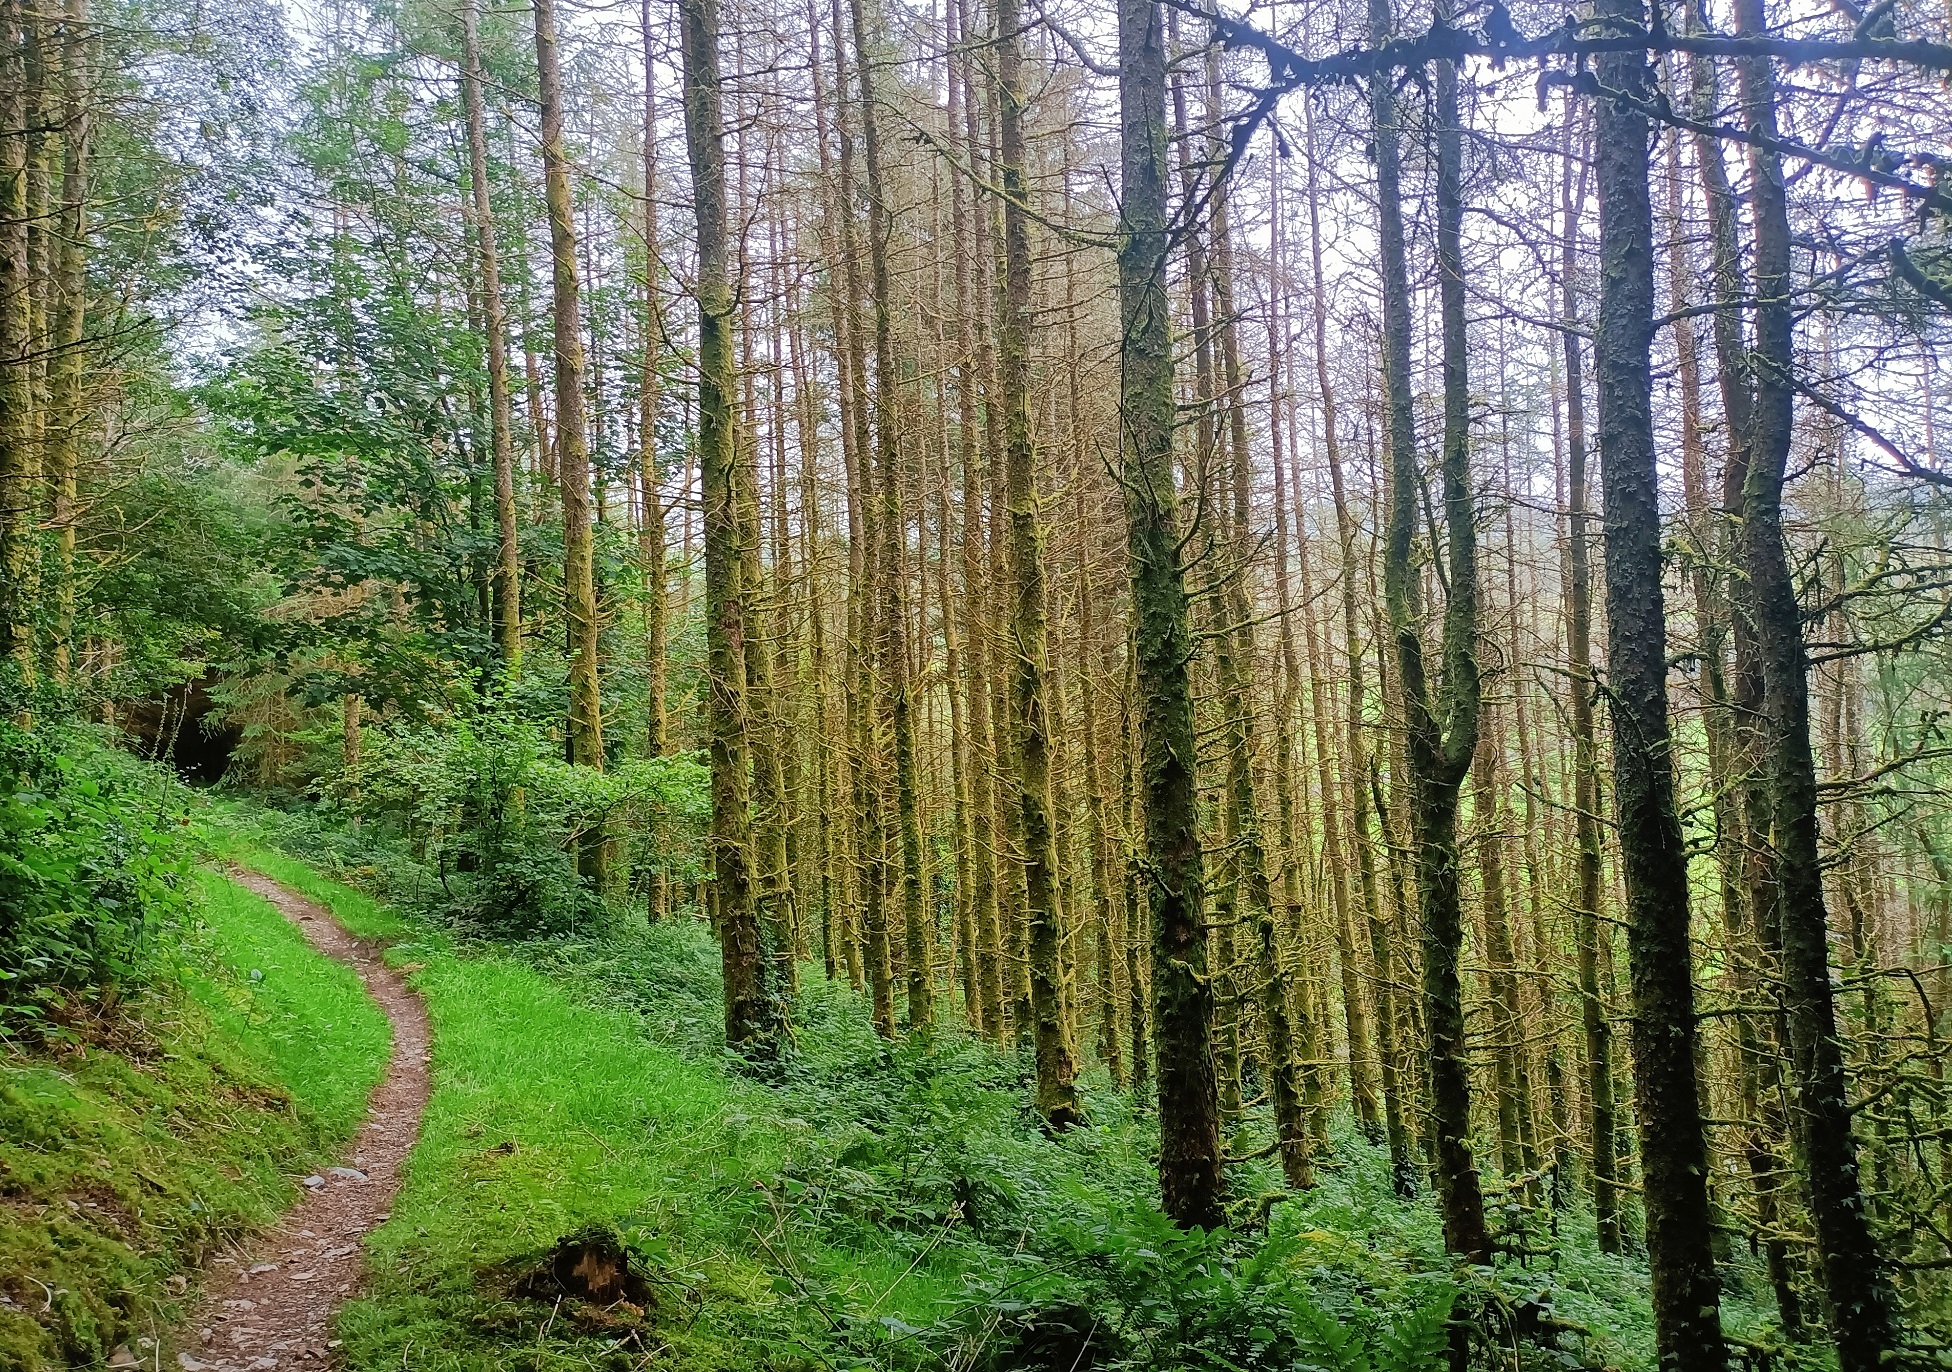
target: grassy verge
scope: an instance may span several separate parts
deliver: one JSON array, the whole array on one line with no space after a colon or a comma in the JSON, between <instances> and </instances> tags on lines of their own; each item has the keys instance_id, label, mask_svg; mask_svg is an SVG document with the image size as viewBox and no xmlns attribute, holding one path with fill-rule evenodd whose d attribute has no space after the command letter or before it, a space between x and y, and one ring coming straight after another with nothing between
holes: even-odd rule
<instances>
[{"instance_id":1,"label":"grassy verge","mask_svg":"<svg viewBox=\"0 0 1952 1372\"><path fill-rule=\"evenodd\" d=\"M435 1089L393 1218L373 1239L374 1288L341 1318L348 1363L359 1368L484 1369L504 1367L519 1348L524 1367L587 1367L592 1354L659 1355L689 1369L746 1366L756 1345L801 1358L796 1297L830 1290L886 1314L913 1316L942 1302L941 1273L895 1244L860 1251L812 1241L783 1215L779 1180L801 1167L811 1125L779 1117L765 1087L651 1039L636 1010L583 1003L541 969L481 947L462 949L440 931L410 927L362 894L273 851L246 848L240 859L325 904L356 933L396 938L389 956L416 969L412 981L427 999L435 1041ZM618 1228L655 1281L644 1316L572 1310L566 1317L511 1290L560 1237L594 1225Z\"/></svg>"},{"instance_id":2,"label":"grassy verge","mask_svg":"<svg viewBox=\"0 0 1952 1372\"><path fill-rule=\"evenodd\" d=\"M716 951L703 927L686 922L526 943L474 942L440 925L402 916L284 854L246 844L240 858L326 904L358 932L397 939L390 956L413 967L435 1023L435 1091L402 1197L374 1242L375 1286L341 1318L350 1367L465 1372L498 1368L1058 1368L1411 1366L1455 1295L1488 1335L1540 1314L1587 1331L1542 1354L1555 1366L1633 1368L1652 1365L1644 1266L1597 1253L1588 1216L1564 1215L1543 1258L1458 1285L1444 1256L1434 1205L1394 1198L1383 1153L1343 1127L1316 1190L1263 1208L1264 1227L1226 1236L1180 1236L1152 1207L1152 1129L1129 1096L1087 1079L1092 1126L1047 1138L1024 1113L1027 1063L949 1032L927 1047L880 1043L851 992L811 978L795 1004L796 1048L788 1067L757 1075L720 1052ZM537 1298L532 1281L556 1240L594 1225L619 1233L652 1280L643 1300L603 1310ZM1245 1214L1279 1179L1261 1163L1233 1170Z\"/></svg>"},{"instance_id":3,"label":"grassy verge","mask_svg":"<svg viewBox=\"0 0 1952 1372\"><path fill-rule=\"evenodd\" d=\"M273 906L213 875L201 878L200 918L172 948L176 969L110 1017L74 1022L46 1045L0 1044L0 1367L31 1369L98 1365L116 1345L151 1338L172 1318L198 1263L212 1248L275 1217L296 1196L295 1178L336 1153L363 1117L365 1096L383 1071L389 1040L388 1026L351 971L315 953Z\"/></svg>"}]
</instances>

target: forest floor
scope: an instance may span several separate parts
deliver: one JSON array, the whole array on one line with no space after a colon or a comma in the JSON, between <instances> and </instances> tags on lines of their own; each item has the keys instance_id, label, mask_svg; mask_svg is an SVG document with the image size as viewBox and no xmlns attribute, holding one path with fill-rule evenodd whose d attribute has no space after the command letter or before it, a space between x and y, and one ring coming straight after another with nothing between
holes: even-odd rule
<instances>
[{"instance_id":1,"label":"forest floor","mask_svg":"<svg viewBox=\"0 0 1952 1372\"><path fill-rule=\"evenodd\" d=\"M372 1094L364 1121L347 1155L337 1164L303 1178L304 1196L275 1226L240 1251L214 1257L198 1305L183 1327L177 1359L182 1372L251 1372L327 1363L339 1343L332 1328L339 1309L363 1278L365 1237L386 1221L408 1156L417 1139L429 1089L430 1029L424 1005L402 975L386 965L377 946L352 937L321 907L257 873L238 871L234 880L278 908L319 952L353 968L392 1028L392 1052L384 1077Z\"/></svg>"},{"instance_id":2,"label":"forest floor","mask_svg":"<svg viewBox=\"0 0 1952 1372\"><path fill-rule=\"evenodd\" d=\"M358 938L383 941L426 1000L434 1031L432 1099L391 1220L368 1237L369 1286L339 1318L348 1368L560 1372L572 1368L797 1369L1391 1366L1422 1317L1455 1298L1493 1339L1537 1316L1577 1330L1537 1350L1551 1366L1631 1369L1652 1364L1644 1265L1597 1251L1589 1213L1529 1208L1520 1196L1495 1196L1499 1224L1528 1255L1471 1277L1446 1260L1434 1204L1392 1195L1387 1155L1339 1119L1313 1192L1285 1193L1272 1162L1251 1158L1232 1169L1241 1228L1215 1236L1182 1236L1157 1214L1147 1106L1094 1067L1083 1081L1089 1125L1052 1137L1029 1114L1026 1058L948 1029L929 1042L886 1043L871 1032L859 995L807 965L795 1001L795 1048L785 1065L758 1069L723 1052L716 944L697 921L619 922L549 939L499 942L406 910L439 903L439 887L418 891L366 837L295 830L263 814L244 820L239 860L325 907ZM551 1270L566 1241L595 1234L621 1245L634 1272L624 1297L596 1303L561 1289ZM1755 1312L1742 1289L1731 1292L1732 1323L1754 1328ZM329 880L319 863L360 884Z\"/></svg>"},{"instance_id":3,"label":"forest floor","mask_svg":"<svg viewBox=\"0 0 1952 1372\"><path fill-rule=\"evenodd\" d=\"M1489 1346L1534 1340L1523 1365L1637 1370L1653 1364L1644 1264L1597 1252L1590 1215L1495 1195L1499 1229L1523 1250L1493 1271L1461 1272L1446 1259L1434 1204L1393 1195L1387 1155L1338 1118L1312 1192L1286 1192L1247 1120L1234 1142L1235 1229L1183 1235L1157 1213L1149 1105L1094 1065L1082 1081L1088 1124L1053 1137L1030 1113L1027 1057L945 1027L927 1041L885 1042L872 1033L858 993L807 965L794 1002L795 1047L783 1063L756 1067L723 1051L717 945L698 921L620 918L547 940L492 941L438 916L439 878L393 869L370 835L329 832L247 807L211 807L208 847L236 876L205 876L202 918L185 936L178 990L155 992L115 1043L8 1061L0 1098L0 1368L135 1366L251 1372L313 1367L424 1372L753 1372L1011 1372L1175 1368L1410 1368L1453 1307L1476 1323ZM1755 1328L1761 1283L1736 1254L1729 1308L1739 1328ZM610 1291L569 1279L565 1254L615 1256ZM240 1259L201 1297L183 1281L216 1252ZM142 1223L120 1230L85 1207L116 1197ZM38 1143L11 1145L17 1101ZM112 1117L119 1133L77 1123L79 1110ZM362 1129L370 1102L389 1113L388 1130ZM155 1178L104 1188L96 1175ZM347 1159L365 1182L328 1172Z\"/></svg>"}]
</instances>

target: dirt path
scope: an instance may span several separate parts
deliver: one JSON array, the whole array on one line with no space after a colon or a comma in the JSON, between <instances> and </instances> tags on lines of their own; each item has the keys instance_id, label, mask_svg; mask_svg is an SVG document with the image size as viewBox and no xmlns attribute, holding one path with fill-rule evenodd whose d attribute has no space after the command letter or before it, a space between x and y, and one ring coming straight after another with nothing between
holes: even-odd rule
<instances>
[{"instance_id":1,"label":"dirt path","mask_svg":"<svg viewBox=\"0 0 1952 1372\"><path fill-rule=\"evenodd\" d=\"M423 1003L399 974L385 965L377 947L362 943L340 927L326 910L257 873L238 871L231 878L276 905L318 950L353 967L393 1025L393 1051L386 1075L370 1098L367 1118L342 1164L305 1179L307 1193L278 1225L239 1251L214 1259L198 1306L180 1332L179 1372L268 1372L282 1368L324 1368L333 1358L332 1316L361 1283L364 1237L386 1220L401 1179L401 1167L416 1140L429 1090L430 1031Z\"/></svg>"}]
</instances>

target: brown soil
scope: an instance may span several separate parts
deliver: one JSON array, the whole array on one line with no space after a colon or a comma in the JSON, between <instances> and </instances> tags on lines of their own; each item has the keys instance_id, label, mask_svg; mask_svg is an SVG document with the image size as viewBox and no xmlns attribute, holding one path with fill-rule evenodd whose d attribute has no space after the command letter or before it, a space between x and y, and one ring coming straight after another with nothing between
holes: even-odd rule
<instances>
[{"instance_id":1,"label":"brown soil","mask_svg":"<svg viewBox=\"0 0 1952 1372\"><path fill-rule=\"evenodd\" d=\"M209 1265L201 1299L180 1334L175 1362L180 1372L267 1372L282 1368L323 1368L333 1360L332 1321L338 1309L360 1286L364 1237L388 1218L404 1162L416 1140L429 1090L430 1029L423 1004L398 973L384 965L378 946L359 941L334 922L327 911L261 875L240 870L232 879L275 904L320 951L352 966L393 1025L393 1051L387 1074L370 1098L367 1120L340 1165L312 1176L304 1198L274 1228Z\"/></svg>"}]
</instances>

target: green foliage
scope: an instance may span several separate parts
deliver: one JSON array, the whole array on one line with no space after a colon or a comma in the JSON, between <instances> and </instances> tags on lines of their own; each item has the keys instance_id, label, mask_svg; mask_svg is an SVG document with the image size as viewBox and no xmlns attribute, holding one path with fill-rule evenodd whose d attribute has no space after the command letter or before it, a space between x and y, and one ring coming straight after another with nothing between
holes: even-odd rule
<instances>
[{"instance_id":1,"label":"green foliage","mask_svg":"<svg viewBox=\"0 0 1952 1372\"><path fill-rule=\"evenodd\" d=\"M186 403L162 384L144 389L144 428L150 444L142 470L90 497L82 537L100 562L99 572L82 587L81 621L117 643L110 671L89 685L104 697L124 702L155 696L208 670L253 660L273 638L272 627L261 615L276 597L276 585L264 562L278 526L274 510L248 475L210 460L193 439L177 431L186 423Z\"/></svg>"},{"instance_id":2,"label":"green foliage","mask_svg":"<svg viewBox=\"0 0 1952 1372\"><path fill-rule=\"evenodd\" d=\"M333 1156L363 1118L366 1095L382 1071L388 1050L388 1027L351 970L317 955L273 906L214 877L203 879L202 920L169 945L159 966L176 968L114 1014L72 1022L68 1034L33 1051L15 1042L0 1052L0 1366L24 1371L100 1365L114 1345L154 1335L179 1315L188 1279L209 1253L277 1216L296 1195L294 1177Z\"/></svg>"},{"instance_id":3,"label":"green foliage","mask_svg":"<svg viewBox=\"0 0 1952 1372\"><path fill-rule=\"evenodd\" d=\"M1651 1361L1642 1267L1595 1251L1589 1221L1568 1228L1551 1267L1459 1281L1451 1276L1433 1206L1394 1197L1385 1156L1342 1120L1316 1190L1276 1202L1264 1231L1183 1235L1155 1209L1151 1121L1102 1082L1090 1090L1091 1125L1050 1137L1025 1109L1027 1061L947 1031L929 1045L878 1040L850 989L809 977L795 1006L796 1052L762 1083L722 1052L716 944L696 921L595 926L577 935L486 945L413 923L287 859L257 852L248 859L336 908L356 929L400 938L392 956L415 964L435 1022L438 1079L413 1177L376 1244L377 1284L343 1321L351 1367L435 1369L623 1367L652 1347L677 1368L1288 1369L1298 1372L1395 1372L1440 1365L1454 1310L1488 1364L1551 1367L1645 1368ZM532 1299L516 1279L563 1237L593 1225L614 1226L650 1280L651 1296L629 1319ZM1262 1175L1247 1164L1236 1177L1248 1195Z\"/></svg>"},{"instance_id":4,"label":"green foliage","mask_svg":"<svg viewBox=\"0 0 1952 1372\"><path fill-rule=\"evenodd\" d=\"M415 901L478 932L498 937L526 938L561 935L601 922L604 893L591 890L575 869L572 853L593 831L607 834L622 854L626 878L661 873L682 881L696 880L709 813L708 772L693 756L622 759L603 771L567 765L552 734L505 702L495 702L434 725L398 724L388 729L359 777L359 812L367 823L398 836L426 876Z\"/></svg>"},{"instance_id":5,"label":"green foliage","mask_svg":"<svg viewBox=\"0 0 1952 1372\"><path fill-rule=\"evenodd\" d=\"M355 689L375 706L396 707L416 717L449 698L458 677L486 673L493 661L492 640L479 590L493 543L491 534L459 514L479 476L444 458L446 426L439 416L460 398L451 382L455 341L377 284L359 281L351 289L379 291L372 337L390 365L363 387L336 381L291 346L270 345L236 359L221 381L206 386L202 396L240 460L292 468L296 484L278 500L288 531L276 562L289 596L302 598L312 612L284 621L277 651L306 665L297 686L313 704ZM323 330L332 319L301 316ZM396 588L398 595L372 594L375 586Z\"/></svg>"},{"instance_id":6,"label":"green foliage","mask_svg":"<svg viewBox=\"0 0 1952 1372\"><path fill-rule=\"evenodd\" d=\"M0 686L0 911L0 1030L30 1022L47 1029L65 1001L78 998L109 1006L152 973L158 932L183 914L186 854L179 788L163 774L111 750L82 728L58 724L24 725L34 704L52 704Z\"/></svg>"},{"instance_id":7,"label":"green foliage","mask_svg":"<svg viewBox=\"0 0 1952 1372\"><path fill-rule=\"evenodd\" d=\"M1455 1288L1441 1277L1423 1279L1406 1303L1378 1308L1362 1304L1331 1314L1316 1298L1304 1276L1303 1245L1290 1236L1257 1241L1226 1232L1182 1231L1155 1211L1141 1211L1089 1227L1059 1232L1060 1252L1039 1284L1012 1279L971 1312L984 1332L979 1366L1130 1369L1170 1367L1228 1372L1305 1368L1315 1372L1413 1372L1433 1365L1447 1343Z\"/></svg>"}]
</instances>

